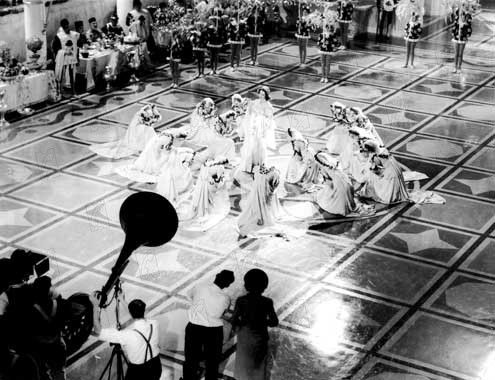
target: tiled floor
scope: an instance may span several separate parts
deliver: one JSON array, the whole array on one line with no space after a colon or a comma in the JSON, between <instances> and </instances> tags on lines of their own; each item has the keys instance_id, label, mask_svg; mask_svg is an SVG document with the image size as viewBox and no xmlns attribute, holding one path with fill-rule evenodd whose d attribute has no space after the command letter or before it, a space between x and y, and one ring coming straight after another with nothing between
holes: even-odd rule
<instances>
[{"instance_id":1,"label":"tiled floor","mask_svg":"<svg viewBox=\"0 0 495 380\"><path fill-rule=\"evenodd\" d=\"M351 379L390 380L493 379L495 345L495 258L495 212L494 69L470 64L461 75L450 75L446 56L440 59L437 51L419 50L418 67L411 71L400 68L402 47L370 46L337 54L330 83L321 84L317 75L319 67L315 48L309 50L311 61L307 67L298 67L297 50L291 40L264 45L259 67L244 66L237 73L223 68L220 78L190 79L195 70L189 68L182 73L185 81L178 90L169 90L170 80L165 68L154 73L140 84L104 94L90 95L36 114L14 124L0 140L0 234L1 256L18 246L49 254L56 284L66 297L76 291L94 291L103 283L124 239L117 216L121 202L131 193L144 187L114 174L115 166L124 164L92 155L87 144L120 138L135 111L145 103L155 103L164 117L160 129L186 122L188 114L202 97L209 96L225 108L232 93L252 94L260 83L271 86L279 129L277 149L269 159L283 171L291 150L283 130L293 125L302 131L315 147L323 147L329 127L328 107L334 100L363 107L398 160L411 169L426 173L430 178L422 182L423 188L438 191L447 201L446 205L399 206L383 209L367 220L322 218L310 199L283 198L284 209L299 219L297 234L289 243L273 237L238 241L235 224L239 209L239 192L232 191L232 211L228 218L204 234L180 229L173 241L164 247L136 250L123 277L127 300L139 296L148 303L150 314L162 321L162 360L165 380L180 378L187 305L185 291L199 281L208 280L221 268L231 268L238 279L229 291L234 297L242 293L242 274L252 267L264 268L272 279L267 294L273 297L282 325L272 332L273 360L272 379L308 380ZM69 373L70 379L90 379L102 369L110 348L92 338L70 360ZM222 372L231 379L236 349L233 341L226 341ZM104 322L111 325L115 319L109 307ZM472 62L478 60L477 50L467 50Z\"/></svg>"}]
</instances>

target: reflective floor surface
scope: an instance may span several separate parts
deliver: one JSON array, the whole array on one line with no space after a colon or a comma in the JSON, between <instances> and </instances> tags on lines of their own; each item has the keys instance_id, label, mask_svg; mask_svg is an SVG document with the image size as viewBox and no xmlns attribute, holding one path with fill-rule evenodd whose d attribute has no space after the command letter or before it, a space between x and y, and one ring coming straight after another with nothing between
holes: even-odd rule
<instances>
[{"instance_id":1,"label":"reflective floor surface","mask_svg":"<svg viewBox=\"0 0 495 380\"><path fill-rule=\"evenodd\" d=\"M15 246L35 250L50 255L54 279L63 295L99 289L107 277L124 239L118 220L119 205L130 193L148 188L114 174L117 162L97 157L87 148L90 143L110 141L122 136L133 114L145 103L157 104L163 118L160 129L183 124L197 102L209 95L225 110L233 93L251 96L261 83L270 86L279 129L277 149L271 152L270 162L283 170L292 151L284 130L291 125L301 130L315 147L323 147L329 127L328 106L336 100L363 108L399 162L430 177L420 185L444 196L446 205L403 205L380 209L375 216L361 219L335 219L321 213L312 201L296 193L283 198L284 209L300 220L290 242L275 237L239 240L234 224L239 213L239 193L231 191L232 209L228 218L204 234L180 230L172 242L161 248L141 248L133 256L123 278L127 301L140 296L149 306L149 314L161 320L163 379L178 379L181 374L187 305L185 293L193 284L210 279L222 268L234 269L237 280L229 291L234 297L242 292L242 273L253 267L263 268L271 277L267 295L273 298L282 325L271 332L272 360L271 380L312 380L345 379L396 380L495 379L495 145L494 68L487 52L494 53L493 21L480 21L466 53L466 64L462 75L451 74L450 48L428 50L428 43L418 50L416 69L402 69L403 46L366 45L335 55L329 84L319 83L317 50L311 47L308 67L298 67L297 46L290 40L263 45L259 67L244 66L235 74L225 67L218 78L193 79L195 68L184 67L180 89L171 90L167 68L159 69L139 84L108 93L86 96L59 104L13 124L0 138L0 255L8 255ZM96 379L111 352L108 346L92 338L69 360L69 379ZM231 379L235 354L235 341L225 341L222 369L226 379ZM111 307L105 312L104 325L115 324ZM442 39L442 32L426 39Z\"/></svg>"}]
</instances>

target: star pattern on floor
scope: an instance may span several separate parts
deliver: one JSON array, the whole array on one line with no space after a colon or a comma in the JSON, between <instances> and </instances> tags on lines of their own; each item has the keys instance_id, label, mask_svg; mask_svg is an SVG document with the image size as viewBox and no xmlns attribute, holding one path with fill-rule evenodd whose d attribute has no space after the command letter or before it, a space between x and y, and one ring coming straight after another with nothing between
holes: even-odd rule
<instances>
[{"instance_id":1,"label":"star pattern on floor","mask_svg":"<svg viewBox=\"0 0 495 380\"><path fill-rule=\"evenodd\" d=\"M488 177L474 180L464 179L456 179L456 181L461 183L467 186L471 189L472 194L477 195L483 194L491 191L495 191L495 176L490 176Z\"/></svg>"},{"instance_id":2,"label":"star pattern on floor","mask_svg":"<svg viewBox=\"0 0 495 380\"><path fill-rule=\"evenodd\" d=\"M138 263L139 267L136 274L139 277L165 272L183 272L187 273L191 271L181 263L179 259L181 252L179 249L171 249L173 250L160 251L155 254L143 254L137 253L133 255L133 260Z\"/></svg>"},{"instance_id":3,"label":"star pattern on floor","mask_svg":"<svg viewBox=\"0 0 495 380\"><path fill-rule=\"evenodd\" d=\"M34 225L27 219L26 220L26 215L30 208L26 207L12 210L4 211L0 211L0 226L9 226L30 227Z\"/></svg>"},{"instance_id":4,"label":"star pattern on floor","mask_svg":"<svg viewBox=\"0 0 495 380\"><path fill-rule=\"evenodd\" d=\"M390 234L396 237L403 241L407 244L408 249L408 253L414 254L428 249L456 249L458 248L442 240L437 229L431 229L423 232L417 233L402 233L394 232Z\"/></svg>"}]
</instances>

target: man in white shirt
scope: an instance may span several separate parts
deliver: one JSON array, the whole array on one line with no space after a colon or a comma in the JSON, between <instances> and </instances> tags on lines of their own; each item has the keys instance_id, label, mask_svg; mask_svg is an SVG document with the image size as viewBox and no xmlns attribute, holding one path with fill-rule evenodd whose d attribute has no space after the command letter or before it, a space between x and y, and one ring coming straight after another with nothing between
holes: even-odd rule
<instances>
[{"instance_id":1,"label":"man in white shirt","mask_svg":"<svg viewBox=\"0 0 495 380\"><path fill-rule=\"evenodd\" d=\"M130 302L128 306L133 322L129 327L123 330L119 330L115 328L101 328L100 317L100 311L98 301L94 298L94 331L100 340L116 344L120 344L129 362L125 380L160 380L162 369L159 355L160 351L159 346L159 326L157 321L153 320L148 320L144 318L146 305L142 300L136 299Z\"/></svg>"},{"instance_id":2,"label":"man in white shirt","mask_svg":"<svg viewBox=\"0 0 495 380\"><path fill-rule=\"evenodd\" d=\"M191 306L188 312L189 322L185 331L185 347L184 349L185 359L183 367L183 380L199 380L199 363L204 357L206 364L205 380L217 380L219 364L221 360L223 341L223 322L222 317L224 313L229 307L231 302L230 298L223 290L227 288L234 282L234 273L228 270L224 270L217 274L214 283L202 284L198 285L191 290L188 295L191 301Z\"/></svg>"}]
</instances>

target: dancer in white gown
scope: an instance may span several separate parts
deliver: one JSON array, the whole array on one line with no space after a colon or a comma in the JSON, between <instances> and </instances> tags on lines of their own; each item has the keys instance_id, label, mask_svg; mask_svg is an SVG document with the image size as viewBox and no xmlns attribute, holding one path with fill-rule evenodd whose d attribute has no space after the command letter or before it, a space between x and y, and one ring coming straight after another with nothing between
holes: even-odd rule
<instances>
[{"instance_id":1,"label":"dancer in white gown","mask_svg":"<svg viewBox=\"0 0 495 380\"><path fill-rule=\"evenodd\" d=\"M289 128L288 132L293 148L293 155L290 159L288 165L286 177L286 182L292 184L297 184L301 186L304 191L311 192L315 190L315 184L320 183L320 174L319 167L315 160L315 155L316 153L307 140L300 132L293 128Z\"/></svg>"},{"instance_id":2,"label":"dancer in white gown","mask_svg":"<svg viewBox=\"0 0 495 380\"><path fill-rule=\"evenodd\" d=\"M158 183L157 191L165 196L171 201L176 200L177 195L183 192L191 185L192 177L188 166L193 158L194 154L191 149L178 147L173 146L174 137L166 133L163 133L154 137L135 161L129 165L118 167L115 171L120 175L133 181L145 183Z\"/></svg>"},{"instance_id":3,"label":"dancer in white gown","mask_svg":"<svg viewBox=\"0 0 495 380\"><path fill-rule=\"evenodd\" d=\"M243 131L241 127L242 123L247 111L248 105L248 99L244 98L238 94L234 94L231 99L231 110L234 112L235 130L240 138L243 139L244 137Z\"/></svg>"},{"instance_id":4,"label":"dancer in white gown","mask_svg":"<svg viewBox=\"0 0 495 380\"><path fill-rule=\"evenodd\" d=\"M316 202L322 209L331 214L346 216L359 211L354 198L354 192L352 184L349 178L339 167L339 161L328 154L320 151L315 156L317 162L320 166L324 182L324 186L316 195Z\"/></svg>"},{"instance_id":5,"label":"dancer in white gown","mask_svg":"<svg viewBox=\"0 0 495 380\"><path fill-rule=\"evenodd\" d=\"M222 135L223 129L225 123L220 119L216 105L211 98L205 98L197 105L191 116L189 124L174 130L169 128L168 132L173 134L177 137L181 137L193 144L206 147L206 149L196 155L195 160L195 164L201 165L210 157L224 157L230 161L235 161L235 146L233 140Z\"/></svg>"},{"instance_id":6,"label":"dancer in white gown","mask_svg":"<svg viewBox=\"0 0 495 380\"><path fill-rule=\"evenodd\" d=\"M351 145L352 140L348 133L349 125L346 118L346 106L338 102L334 102L330 107L330 117L333 122L332 127L328 135L326 147L329 153L336 155L340 155L343 151L345 147Z\"/></svg>"},{"instance_id":7,"label":"dancer in white gown","mask_svg":"<svg viewBox=\"0 0 495 380\"><path fill-rule=\"evenodd\" d=\"M229 162L224 158L219 158L212 160L207 160L201 167L198 178L192 192L192 196L188 204L178 210L180 220L187 222L185 229L197 231L206 231L224 219L228 214L230 210L230 203L227 185L228 180L225 165Z\"/></svg>"},{"instance_id":8,"label":"dancer in white gown","mask_svg":"<svg viewBox=\"0 0 495 380\"><path fill-rule=\"evenodd\" d=\"M155 105L146 105L137 112L131 121L123 139L117 141L100 144L94 144L89 147L90 150L99 155L109 158L118 159L130 156L144 150L150 140L157 136L154 127L162 118L160 113Z\"/></svg>"},{"instance_id":9,"label":"dancer in white gown","mask_svg":"<svg viewBox=\"0 0 495 380\"><path fill-rule=\"evenodd\" d=\"M403 172L397 161L391 156L387 149L382 148L375 157L373 157L372 170L365 188L364 195L378 202L386 204L391 204L409 201L409 196L403 175Z\"/></svg>"},{"instance_id":10,"label":"dancer in white gown","mask_svg":"<svg viewBox=\"0 0 495 380\"><path fill-rule=\"evenodd\" d=\"M242 123L242 127L244 138L244 143L241 152L241 160L238 170L243 172L252 173L255 166L265 165L269 147L273 150L276 146L275 141L275 129L274 110L270 102L270 91L267 86L263 86L257 90L259 98L253 101L249 104L247 112Z\"/></svg>"},{"instance_id":11,"label":"dancer in white gown","mask_svg":"<svg viewBox=\"0 0 495 380\"><path fill-rule=\"evenodd\" d=\"M262 165L254 167L254 181L246 202L242 208L242 212L238 220L239 232L241 236L245 236L260 229L270 227L275 225L280 216L280 205L276 190L280 183L280 172L274 167L267 169Z\"/></svg>"}]
</instances>

